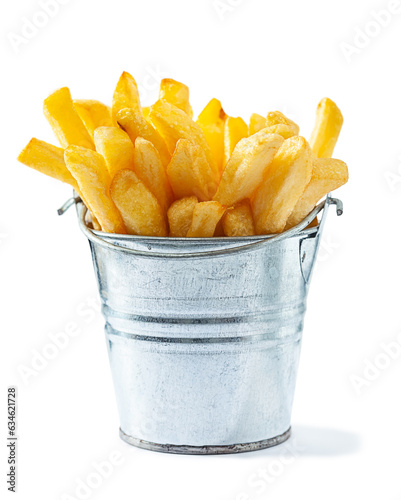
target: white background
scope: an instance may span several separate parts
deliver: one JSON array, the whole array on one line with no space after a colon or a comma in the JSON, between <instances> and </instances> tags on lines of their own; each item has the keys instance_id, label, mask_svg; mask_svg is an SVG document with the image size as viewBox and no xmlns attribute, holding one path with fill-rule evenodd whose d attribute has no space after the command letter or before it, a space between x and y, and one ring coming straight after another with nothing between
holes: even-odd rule
<instances>
[{"instance_id":1,"label":"white background","mask_svg":"<svg viewBox=\"0 0 401 500\"><path fill-rule=\"evenodd\" d=\"M6 428L5 409L7 385L19 386L19 499L77 499L76 486L94 473L94 464L117 457L112 474L87 493L87 498L104 499L250 500L307 497L312 500L350 498L397 500L401 498L400 472L401 418L400 390L401 356L390 360L382 343L401 342L400 293L401 97L401 4L396 14L381 13L382 27L375 20L375 13L389 8L389 1L373 0L300 1L228 0L64 1L52 19L44 20L39 0L1 2L1 180L0 184L1 368L1 496L5 491ZM88 245L78 229L73 210L60 219L55 211L70 195L70 189L19 164L15 158L32 136L57 143L42 113L42 100L59 86L69 86L74 98L94 98L110 103L116 81L124 69L136 77L146 106L156 100L159 77L171 77L189 84L195 114L213 97L221 99L227 114L249 118L250 113L281 109L300 124L302 134L309 138L318 101L326 95L337 102L346 120L334 156L349 163L350 183L336 193L344 202L345 212L340 219L331 210L309 297L302 356L293 413L293 437L287 444L273 449L235 456L207 457L170 456L132 448L119 440L117 415L100 315L92 304L97 294ZM80 332L25 382L20 372L51 342L48 335L75 328ZM41 21L44 25L25 43L14 43L27 20ZM382 364L379 370L363 374L368 362Z\"/></svg>"}]
</instances>

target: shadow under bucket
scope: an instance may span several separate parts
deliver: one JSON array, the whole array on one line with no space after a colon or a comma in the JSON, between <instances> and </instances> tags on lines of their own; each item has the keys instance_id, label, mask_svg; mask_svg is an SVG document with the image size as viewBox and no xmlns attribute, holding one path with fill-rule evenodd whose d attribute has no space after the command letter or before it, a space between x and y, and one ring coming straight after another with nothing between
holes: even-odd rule
<instances>
[{"instance_id":1,"label":"shadow under bucket","mask_svg":"<svg viewBox=\"0 0 401 500\"><path fill-rule=\"evenodd\" d=\"M307 293L328 206L336 203L338 215L342 213L341 201L328 197L298 226L279 235L238 238L183 239L118 235L93 231L85 223L86 207L78 202L79 225L89 240L106 324L105 329L110 362L121 423L120 438L133 445L162 452L195 454L237 453L270 447L285 441L290 436L290 420L298 366ZM322 209L323 215L318 226L305 229Z\"/></svg>"}]
</instances>

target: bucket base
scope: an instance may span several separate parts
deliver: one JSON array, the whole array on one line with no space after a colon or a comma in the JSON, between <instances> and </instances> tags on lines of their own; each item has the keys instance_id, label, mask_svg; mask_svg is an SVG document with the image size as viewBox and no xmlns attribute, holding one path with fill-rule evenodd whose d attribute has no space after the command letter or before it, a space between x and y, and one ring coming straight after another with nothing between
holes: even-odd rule
<instances>
[{"instance_id":1,"label":"bucket base","mask_svg":"<svg viewBox=\"0 0 401 500\"><path fill-rule=\"evenodd\" d=\"M193 446L181 445L159 444L143 440L132 437L126 434L120 429L120 438L124 441L131 445L148 450L166 453L196 455L206 455L227 454L240 453L260 450L278 445L286 441L291 436L291 426L287 431L280 435L272 438L255 442L240 444L213 446Z\"/></svg>"}]
</instances>

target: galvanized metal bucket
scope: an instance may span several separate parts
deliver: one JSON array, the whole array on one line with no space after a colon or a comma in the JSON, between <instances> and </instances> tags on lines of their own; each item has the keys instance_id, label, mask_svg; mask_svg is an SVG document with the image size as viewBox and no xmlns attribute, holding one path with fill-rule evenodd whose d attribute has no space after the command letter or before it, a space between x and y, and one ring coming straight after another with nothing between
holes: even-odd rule
<instances>
[{"instance_id":1,"label":"galvanized metal bucket","mask_svg":"<svg viewBox=\"0 0 401 500\"><path fill-rule=\"evenodd\" d=\"M162 452L194 454L234 453L265 448L281 443L289 437L292 405L296 380L307 293L328 205L336 203L338 215L342 214L342 203L328 196L299 226L279 235L238 238L183 239L118 235L92 231L85 221L86 208L80 202L77 206L81 228L89 240L106 322L105 329L110 362L121 423L120 438L133 445ZM306 228L322 209L323 214L319 226Z\"/></svg>"}]
</instances>

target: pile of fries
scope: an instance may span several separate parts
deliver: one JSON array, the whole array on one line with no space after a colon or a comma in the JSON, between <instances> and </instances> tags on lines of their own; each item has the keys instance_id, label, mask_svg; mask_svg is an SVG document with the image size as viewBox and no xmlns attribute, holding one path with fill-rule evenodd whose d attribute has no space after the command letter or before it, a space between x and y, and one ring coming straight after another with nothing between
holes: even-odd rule
<instances>
[{"instance_id":1,"label":"pile of fries","mask_svg":"<svg viewBox=\"0 0 401 500\"><path fill-rule=\"evenodd\" d=\"M243 119L227 116L219 100L212 98L194 122L187 86L170 78L161 81L159 100L150 107L141 107L137 85L133 77L124 71L114 92L111 108L96 100L72 100L69 89L65 87L54 92L44 101L44 113L61 144L61 148L33 138L20 154L18 160L26 165L71 185L88 207L92 228L106 232L147 236L198 237L228 236L235 237L279 233L301 222L326 194L348 182L348 170L345 162L331 158L344 119L334 102L326 98L319 103L315 126L309 143L299 133L298 125L278 111L268 113L266 117L253 113L248 126Z\"/></svg>"}]
</instances>

